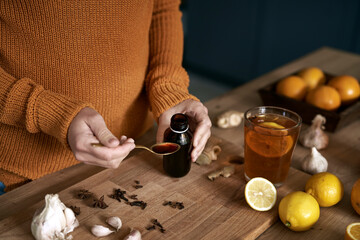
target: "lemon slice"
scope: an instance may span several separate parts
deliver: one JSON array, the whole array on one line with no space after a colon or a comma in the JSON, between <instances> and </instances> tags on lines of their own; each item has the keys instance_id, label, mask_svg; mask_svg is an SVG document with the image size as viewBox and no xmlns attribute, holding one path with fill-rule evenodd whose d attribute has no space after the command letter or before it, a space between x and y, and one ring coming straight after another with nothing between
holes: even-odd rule
<instances>
[{"instance_id":1,"label":"lemon slice","mask_svg":"<svg viewBox=\"0 0 360 240\"><path fill-rule=\"evenodd\" d=\"M257 177L252 179L246 184L245 191L245 198L250 207L258 211L267 211L269 210L275 205L277 197L277 192L275 186L268 180L264 178L260 177Z\"/></svg>"},{"instance_id":2,"label":"lemon slice","mask_svg":"<svg viewBox=\"0 0 360 240\"><path fill-rule=\"evenodd\" d=\"M347 240L355 240L360 239L360 222L356 222L358 223L353 223L348 225L346 229L346 233L345 238Z\"/></svg>"},{"instance_id":3,"label":"lemon slice","mask_svg":"<svg viewBox=\"0 0 360 240\"><path fill-rule=\"evenodd\" d=\"M273 122L261 122L263 123L259 123L259 125L264 127L271 128L280 129L284 129L285 127L277 123Z\"/></svg>"}]
</instances>

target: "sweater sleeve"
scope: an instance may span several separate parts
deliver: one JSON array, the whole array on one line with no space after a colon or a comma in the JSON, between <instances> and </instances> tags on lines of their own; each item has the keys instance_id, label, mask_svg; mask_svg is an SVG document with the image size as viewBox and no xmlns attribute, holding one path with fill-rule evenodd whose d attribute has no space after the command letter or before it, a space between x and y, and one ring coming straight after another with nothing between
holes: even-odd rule
<instances>
[{"instance_id":1,"label":"sweater sleeve","mask_svg":"<svg viewBox=\"0 0 360 240\"><path fill-rule=\"evenodd\" d=\"M181 18L181 13L179 9L180 1L168 0L155 0L150 31L150 56L149 69L146 80L146 88L148 95L152 112L156 120L162 112L187 99L199 100L188 92L189 78L186 72L182 66L183 44L183 34Z\"/></svg>"},{"instance_id":2,"label":"sweater sleeve","mask_svg":"<svg viewBox=\"0 0 360 240\"><path fill-rule=\"evenodd\" d=\"M43 132L56 138L62 143L67 146L67 130L72 120L81 109L91 105L77 101L66 96L52 92L43 88L43 86L36 84L33 80L26 78L17 79L0 68L0 121L1 123L18 127L24 127L31 133Z\"/></svg>"}]
</instances>

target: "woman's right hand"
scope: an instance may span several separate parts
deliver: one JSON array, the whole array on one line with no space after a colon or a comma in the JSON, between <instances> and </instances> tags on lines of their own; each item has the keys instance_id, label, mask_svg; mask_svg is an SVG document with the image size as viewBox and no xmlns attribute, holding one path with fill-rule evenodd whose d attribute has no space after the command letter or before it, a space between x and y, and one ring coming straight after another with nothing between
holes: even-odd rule
<instances>
[{"instance_id":1,"label":"woman's right hand","mask_svg":"<svg viewBox=\"0 0 360 240\"><path fill-rule=\"evenodd\" d=\"M107 168L117 168L126 156L136 147L133 139L122 136L119 140L113 135L107 127L103 118L98 112L91 108L83 108L71 122L68 132L68 142L73 153L76 159L86 164L94 165ZM101 143L104 147L97 147L90 145L93 143Z\"/></svg>"}]
</instances>

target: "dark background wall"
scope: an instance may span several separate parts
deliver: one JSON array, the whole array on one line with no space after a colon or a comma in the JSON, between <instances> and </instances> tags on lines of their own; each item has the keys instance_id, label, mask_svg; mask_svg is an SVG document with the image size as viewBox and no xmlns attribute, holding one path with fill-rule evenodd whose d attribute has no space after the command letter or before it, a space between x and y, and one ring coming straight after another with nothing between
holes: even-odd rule
<instances>
[{"instance_id":1,"label":"dark background wall","mask_svg":"<svg viewBox=\"0 0 360 240\"><path fill-rule=\"evenodd\" d=\"M273 69L323 46L328 46L360 54L360 0L305 0L301 1L287 0L189 0L182 3L183 18L185 34L184 66L188 69L202 74L232 86L237 86Z\"/></svg>"}]
</instances>

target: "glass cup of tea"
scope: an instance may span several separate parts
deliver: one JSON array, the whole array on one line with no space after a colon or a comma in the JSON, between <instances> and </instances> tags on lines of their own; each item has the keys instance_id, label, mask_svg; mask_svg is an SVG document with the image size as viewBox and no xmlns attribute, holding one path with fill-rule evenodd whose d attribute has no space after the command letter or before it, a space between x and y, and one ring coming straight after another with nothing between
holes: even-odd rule
<instances>
[{"instance_id":1,"label":"glass cup of tea","mask_svg":"<svg viewBox=\"0 0 360 240\"><path fill-rule=\"evenodd\" d=\"M287 177L291 162L292 155L297 142L302 121L301 117L297 113L283 108L270 106L261 106L252 108L245 112L244 117L244 140L245 144L244 161L244 167L245 177L247 181L255 177L262 177L268 179L277 187L281 186Z\"/></svg>"}]
</instances>

